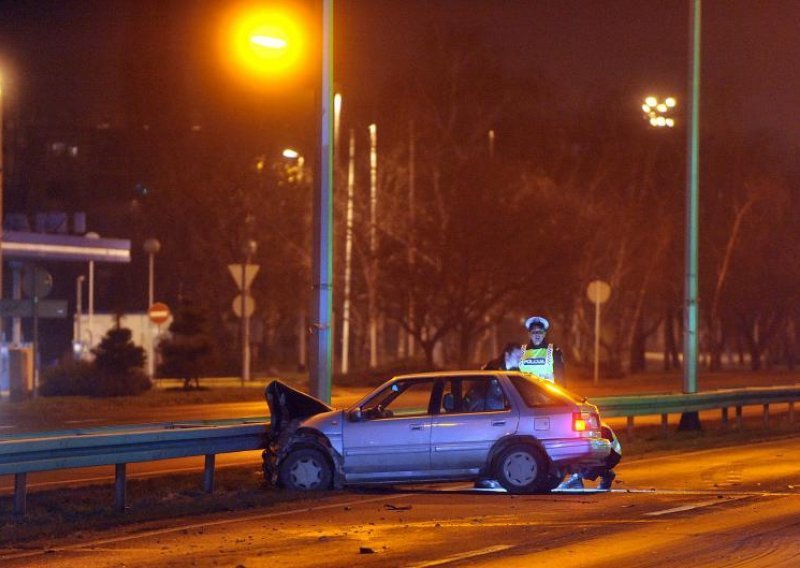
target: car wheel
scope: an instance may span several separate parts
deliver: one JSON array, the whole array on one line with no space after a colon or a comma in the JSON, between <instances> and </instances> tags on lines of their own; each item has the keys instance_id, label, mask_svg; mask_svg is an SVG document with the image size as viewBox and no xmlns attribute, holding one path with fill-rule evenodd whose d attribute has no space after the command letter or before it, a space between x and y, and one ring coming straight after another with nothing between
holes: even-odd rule
<instances>
[{"instance_id":1,"label":"car wheel","mask_svg":"<svg viewBox=\"0 0 800 568\"><path fill-rule=\"evenodd\" d=\"M542 450L535 446L526 444L515 444L502 451L495 462L495 479L510 493L534 493L539 492L547 488L549 466L547 457Z\"/></svg>"},{"instance_id":2,"label":"car wheel","mask_svg":"<svg viewBox=\"0 0 800 568\"><path fill-rule=\"evenodd\" d=\"M282 485L287 489L301 491L314 491L330 489L332 480L332 468L328 459L320 450L309 448L301 448L290 453L281 463L279 470L279 477Z\"/></svg>"}]
</instances>

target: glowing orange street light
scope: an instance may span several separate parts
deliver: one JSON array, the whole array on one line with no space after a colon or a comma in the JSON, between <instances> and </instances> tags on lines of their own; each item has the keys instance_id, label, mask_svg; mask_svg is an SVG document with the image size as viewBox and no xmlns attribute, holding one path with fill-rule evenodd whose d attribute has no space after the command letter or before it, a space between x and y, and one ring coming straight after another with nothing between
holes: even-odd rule
<instances>
[{"instance_id":1,"label":"glowing orange street light","mask_svg":"<svg viewBox=\"0 0 800 568\"><path fill-rule=\"evenodd\" d=\"M302 67L301 62L304 49L304 34L301 28L303 19L300 15L279 7L265 7L255 8L248 6L230 11L224 29L221 48L229 61L232 53L237 75L244 69L247 75L263 78L288 74L297 74Z\"/></svg>"}]
</instances>

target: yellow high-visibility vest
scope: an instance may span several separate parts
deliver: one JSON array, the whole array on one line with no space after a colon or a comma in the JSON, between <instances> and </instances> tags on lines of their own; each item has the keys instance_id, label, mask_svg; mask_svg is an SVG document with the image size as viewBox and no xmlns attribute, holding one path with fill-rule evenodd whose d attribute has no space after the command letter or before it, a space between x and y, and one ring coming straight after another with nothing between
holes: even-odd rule
<instances>
[{"instance_id":1,"label":"yellow high-visibility vest","mask_svg":"<svg viewBox=\"0 0 800 568\"><path fill-rule=\"evenodd\" d=\"M531 374L543 379L555 382L554 372L553 345L548 343L546 347L531 348L527 349L523 346L524 351L520 360L519 368L521 372Z\"/></svg>"}]
</instances>

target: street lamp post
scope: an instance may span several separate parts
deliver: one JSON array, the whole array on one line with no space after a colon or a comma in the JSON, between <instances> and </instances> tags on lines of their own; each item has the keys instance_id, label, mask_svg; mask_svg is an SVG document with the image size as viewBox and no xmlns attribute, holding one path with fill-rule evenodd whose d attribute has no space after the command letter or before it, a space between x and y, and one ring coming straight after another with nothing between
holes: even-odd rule
<instances>
[{"instance_id":1,"label":"street lamp post","mask_svg":"<svg viewBox=\"0 0 800 568\"><path fill-rule=\"evenodd\" d=\"M318 190L315 195L313 212L315 236L313 247L312 282L313 287L311 332L312 336L310 359L310 378L311 394L323 401L331 402L332 350L332 338L331 329L333 292L332 285L333 202L332 198L333 176L333 147L331 138L333 131L333 0L323 0L322 77L321 85L320 134Z\"/></svg>"},{"instance_id":2,"label":"street lamp post","mask_svg":"<svg viewBox=\"0 0 800 568\"><path fill-rule=\"evenodd\" d=\"M685 393L697 393L698 321L698 276L699 220L699 125L701 21L701 0L693 0L690 7L689 90L689 119L687 131L686 210L684 309L684 380L683 389ZM679 423L682 430L700 430L699 412L684 412Z\"/></svg>"},{"instance_id":3,"label":"street lamp post","mask_svg":"<svg viewBox=\"0 0 800 568\"><path fill-rule=\"evenodd\" d=\"M159 240L155 238L149 238L144 241L143 246L144 251L148 256L148 298L147 311L154 305L154 257L160 251L161 245ZM149 337L147 359L149 376L153 379L155 371L155 358L154 347L153 326L152 322L148 322L148 339Z\"/></svg>"}]
</instances>

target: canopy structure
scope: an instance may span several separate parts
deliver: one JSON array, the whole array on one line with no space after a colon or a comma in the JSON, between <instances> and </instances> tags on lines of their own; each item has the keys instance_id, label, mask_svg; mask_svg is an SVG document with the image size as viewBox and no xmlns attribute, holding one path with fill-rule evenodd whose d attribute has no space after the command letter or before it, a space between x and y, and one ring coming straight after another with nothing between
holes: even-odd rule
<instances>
[{"instance_id":1,"label":"canopy structure","mask_svg":"<svg viewBox=\"0 0 800 568\"><path fill-rule=\"evenodd\" d=\"M11 231L5 230L3 235L2 244L2 254L4 260L41 260L64 261L89 261L130 263L130 240L123 239L93 238L85 236L17 231Z\"/></svg>"}]
</instances>

